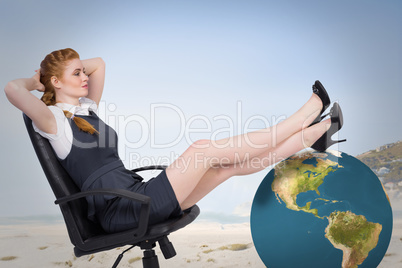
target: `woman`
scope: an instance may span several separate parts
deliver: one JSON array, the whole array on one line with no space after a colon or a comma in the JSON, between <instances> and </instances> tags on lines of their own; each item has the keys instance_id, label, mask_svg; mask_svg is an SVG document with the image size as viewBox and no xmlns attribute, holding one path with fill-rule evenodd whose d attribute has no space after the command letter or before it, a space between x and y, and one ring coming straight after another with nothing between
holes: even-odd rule
<instances>
[{"instance_id":1,"label":"woman","mask_svg":"<svg viewBox=\"0 0 402 268\"><path fill-rule=\"evenodd\" d=\"M330 112L331 118L323 121L323 113L331 103L326 91L319 81L314 82L312 96L296 113L273 127L215 141L201 140L195 142L173 163L156 177L146 182L139 181L131 171L125 169L117 153L117 135L113 130L97 117L96 112L103 91L105 72L105 64L101 58L80 60L78 53L71 49L62 49L48 54L42 62L40 68L32 78L13 80L6 85L5 91L9 101L32 119L35 130L48 139L63 166L82 190L101 188L119 188L128 189L151 197L150 225L173 216L177 216L196 203L221 183L233 176L251 174L259 171L307 147L322 151L335 142L329 138L342 127L342 114L339 106L336 102ZM111 196L97 196L88 198L88 216L91 220L99 222L107 232L121 231L133 227L138 223L137 214L140 205L128 200ZM32 89L44 92L41 101L31 94Z\"/></svg>"}]
</instances>

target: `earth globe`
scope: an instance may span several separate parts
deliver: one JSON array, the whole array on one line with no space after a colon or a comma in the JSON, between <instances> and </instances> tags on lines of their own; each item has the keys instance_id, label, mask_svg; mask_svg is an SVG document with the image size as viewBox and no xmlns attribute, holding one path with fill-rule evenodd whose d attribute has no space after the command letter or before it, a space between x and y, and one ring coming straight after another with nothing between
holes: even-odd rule
<instances>
[{"instance_id":1,"label":"earth globe","mask_svg":"<svg viewBox=\"0 0 402 268\"><path fill-rule=\"evenodd\" d=\"M353 267L364 268L373 268L378 266L385 254L390 243L393 222L390 202L381 182L372 170L356 158L345 153L336 151L327 151L323 153L312 151L297 154L277 164L266 176L261 183L255 195L252 205L250 220L250 224L253 241L258 254L265 265L270 268L285 267L298 268L328 268L336 267L349 268Z\"/></svg>"}]
</instances>

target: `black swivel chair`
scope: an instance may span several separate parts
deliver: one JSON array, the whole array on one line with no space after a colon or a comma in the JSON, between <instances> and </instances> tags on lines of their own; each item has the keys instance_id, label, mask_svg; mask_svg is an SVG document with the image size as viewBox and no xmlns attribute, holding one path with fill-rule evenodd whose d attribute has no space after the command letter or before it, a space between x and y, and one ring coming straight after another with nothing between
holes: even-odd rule
<instances>
[{"instance_id":1,"label":"black swivel chair","mask_svg":"<svg viewBox=\"0 0 402 268\"><path fill-rule=\"evenodd\" d=\"M128 245L132 246L122 252L114 263L113 268L117 267L124 253L135 246L139 246L144 252L143 263L143 267L148 268L155 268L159 267L158 259L153 249L158 241L163 254L166 259L173 257L176 253L172 244L166 237L171 233L184 227L194 221L200 212L199 207L196 205L186 210L181 217L174 218L159 224L148 226L148 221L150 201L150 197L121 189L103 189L81 192L67 173L58 161L48 140L39 135L33 128L31 119L24 114L23 117L32 143L48 181L55 195L56 199L55 203L59 205L66 225L71 242L74 246L74 253L78 257ZM127 198L141 203L140 220L138 227L131 230L115 233L107 233L97 224L87 219L87 204L84 197L91 195L114 195L117 197ZM163 166L152 166L133 170L135 172L153 169L163 169Z\"/></svg>"}]
</instances>

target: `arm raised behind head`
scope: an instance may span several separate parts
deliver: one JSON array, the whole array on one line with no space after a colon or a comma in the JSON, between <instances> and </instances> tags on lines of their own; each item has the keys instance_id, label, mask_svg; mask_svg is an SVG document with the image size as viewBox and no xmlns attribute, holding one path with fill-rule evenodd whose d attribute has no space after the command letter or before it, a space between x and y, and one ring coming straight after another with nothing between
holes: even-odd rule
<instances>
[{"instance_id":1,"label":"arm raised behind head","mask_svg":"<svg viewBox=\"0 0 402 268\"><path fill-rule=\"evenodd\" d=\"M37 73L31 78L22 78L14 80L8 82L4 89L7 97L10 102L16 107L26 114L35 124L39 129L47 133L52 134L57 134L57 127L55 118L53 114L44 102L43 102L31 93L30 91L36 90L40 91L44 91L44 85L40 83L39 77L41 77L38 70Z\"/></svg>"},{"instance_id":2,"label":"arm raised behind head","mask_svg":"<svg viewBox=\"0 0 402 268\"><path fill-rule=\"evenodd\" d=\"M89 77L88 84L88 93L87 98L88 98L96 102L98 106L102 96L104 86L105 74L105 63L102 58L98 57L99 58L86 59L81 61L85 69L86 73Z\"/></svg>"}]
</instances>

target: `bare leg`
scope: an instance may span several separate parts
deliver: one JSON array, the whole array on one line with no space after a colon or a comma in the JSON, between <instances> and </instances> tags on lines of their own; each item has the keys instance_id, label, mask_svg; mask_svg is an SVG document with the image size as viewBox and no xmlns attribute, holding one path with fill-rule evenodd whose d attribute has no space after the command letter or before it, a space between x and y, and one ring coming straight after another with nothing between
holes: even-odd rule
<instances>
[{"instance_id":1,"label":"bare leg","mask_svg":"<svg viewBox=\"0 0 402 268\"><path fill-rule=\"evenodd\" d=\"M191 146L174 162L165 170L173 189L180 204L184 202L194 190L204 176L212 169L219 164L230 165L239 162L246 157L253 158L263 154L268 150L274 148L278 144L286 140L294 134L300 131L310 124L319 113L322 107L322 103L318 96L313 94L309 101L294 114L287 119L272 127L233 137L216 141L202 140L196 142ZM294 148L288 148L288 150L296 152ZM302 140L300 136L299 144ZM313 126L312 129L317 128Z\"/></svg>"},{"instance_id":2,"label":"bare leg","mask_svg":"<svg viewBox=\"0 0 402 268\"><path fill-rule=\"evenodd\" d=\"M246 175L252 174L260 171L287 158L303 149L312 145L330 126L330 119L328 119L307 129L300 131L278 145L274 148L270 148L260 155L253 158L248 158L243 162L236 163L228 165L215 166L207 171L193 190L189 195L181 204L182 208L185 209L190 207L195 204L219 185L233 176Z\"/></svg>"}]
</instances>

